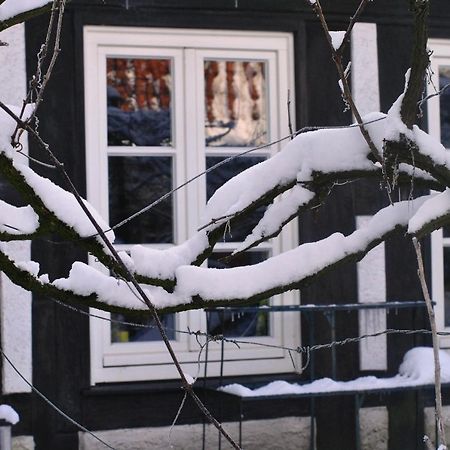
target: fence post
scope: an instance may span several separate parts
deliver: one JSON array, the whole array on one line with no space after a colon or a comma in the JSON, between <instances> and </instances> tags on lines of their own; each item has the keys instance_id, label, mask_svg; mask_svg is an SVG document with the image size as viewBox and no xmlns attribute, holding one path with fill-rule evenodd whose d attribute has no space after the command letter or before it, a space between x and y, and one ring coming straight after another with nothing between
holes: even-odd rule
<instances>
[{"instance_id":1,"label":"fence post","mask_svg":"<svg viewBox=\"0 0 450 450\"><path fill-rule=\"evenodd\" d=\"M11 429L11 424L5 420L1 419L0 420L0 450L12 450Z\"/></svg>"}]
</instances>

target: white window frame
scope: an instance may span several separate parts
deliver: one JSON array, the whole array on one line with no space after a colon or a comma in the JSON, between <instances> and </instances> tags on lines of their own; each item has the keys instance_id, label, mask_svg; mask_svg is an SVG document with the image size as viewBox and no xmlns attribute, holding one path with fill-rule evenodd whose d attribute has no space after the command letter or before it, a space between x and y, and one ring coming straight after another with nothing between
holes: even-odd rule
<instances>
[{"instance_id":1,"label":"white window frame","mask_svg":"<svg viewBox=\"0 0 450 450\"><path fill-rule=\"evenodd\" d=\"M146 154L175 156L174 183L180 183L205 169L205 160L204 143L203 127L204 102L197 99L203 97L202 57L263 60L269 62L268 109L271 141L288 134L287 94L294 91L293 56L293 39L289 33L111 27L85 26L84 34L87 198L104 217L108 218L107 157L112 154L134 156ZM132 147L132 151L119 147L107 147L106 132L106 56L118 57L141 56L171 57L173 62L172 108L174 112L173 138L176 147ZM109 322L90 317L91 343L91 383L168 379L177 378L177 373L162 342L110 343ZM230 344L225 346L224 375L290 372L294 370L290 355L283 349L244 345L239 349ZM206 182L204 177L175 195L175 223L174 238L176 243L181 243L198 229L201 206L205 202ZM300 343L300 322L298 313L277 313L271 314L271 336L245 339L296 348ZM197 373L199 348L194 338L182 335L181 339L172 343L185 371L193 375ZM255 250L266 249L275 255L298 245L298 224L293 220L273 243L262 245ZM205 313L196 311L187 311L178 316L176 329L206 330ZM213 376L220 374L220 345L212 343L208 353L208 375ZM273 297L273 304L296 304L300 301L297 291ZM269 156L281 149L278 143L268 150L252 153L252 156ZM223 243L216 246L217 251L231 249L233 244ZM237 153L240 149L226 148L222 155ZM215 148L209 152L221 157L221 151ZM106 313L94 312L109 317ZM196 105L193 112L190 105Z\"/></svg>"},{"instance_id":2,"label":"white window frame","mask_svg":"<svg viewBox=\"0 0 450 450\"><path fill-rule=\"evenodd\" d=\"M450 246L450 238L444 238L442 228L433 232L431 236L432 268L432 298L435 304L436 319L438 330L444 331L450 331L450 326L445 327L445 313L444 264L444 256L443 249ZM450 40L442 39L429 39L428 46L432 52L430 66L432 83L427 84L428 95L435 94L435 86L438 90L439 82L439 66L450 66ZM441 142L440 117L440 106L439 95L429 99L427 103L428 127L428 132ZM441 347L450 348L450 336L440 337L440 343Z\"/></svg>"}]
</instances>

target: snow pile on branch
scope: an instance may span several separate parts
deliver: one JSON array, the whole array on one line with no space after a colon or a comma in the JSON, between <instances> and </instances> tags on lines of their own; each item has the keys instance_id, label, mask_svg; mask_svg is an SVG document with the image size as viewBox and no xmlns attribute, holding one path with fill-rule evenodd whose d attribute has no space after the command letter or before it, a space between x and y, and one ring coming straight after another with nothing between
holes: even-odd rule
<instances>
[{"instance_id":1,"label":"snow pile on branch","mask_svg":"<svg viewBox=\"0 0 450 450\"><path fill-rule=\"evenodd\" d=\"M377 390L426 385L434 384L434 366L433 349L426 347L418 347L410 350L406 353L400 366L398 375L390 378L380 378L372 376L364 377L349 381L343 382L325 378L301 385L278 380L267 385L253 390L238 384L232 384L219 388L221 391L242 397L254 397L299 394L328 393ZM441 375L443 382L450 382L450 357L445 351L440 351Z\"/></svg>"},{"instance_id":2,"label":"snow pile on branch","mask_svg":"<svg viewBox=\"0 0 450 450\"><path fill-rule=\"evenodd\" d=\"M15 120L1 108L0 111L0 152L12 161L13 169L23 176L27 184L46 207L50 211L63 223L73 228L80 237L87 237L97 234L94 226L85 214L73 195L69 192L58 186L48 179L39 175L27 165L19 163L15 159L18 153L11 143L11 139L17 124ZM24 208L17 208L2 201L0 205L0 230L9 234L32 233L38 229L38 216L33 211L31 205ZM96 221L105 232L111 243L115 238L114 233L93 206L84 199L84 202ZM33 105L29 103L24 110L22 120L26 120L33 111ZM8 106L9 110L18 117L22 111L20 107Z\"/></svg>"},{"instance_id":3,"label":"snow pile on branch","mask_svg":"<svg viewBox=\"0 0 450 450\"><path fill-rule=\"evenodd\" d=\"M45 6L51 2L51 0L5 0L0 7L0 21L6 21L14 17L32 10L40 8Z\"/></svg>"},{"instance_id":4,"label":"snow pile on branch","mask_svg":"<svg viewBox=\"0 0 450 450\"><path fill-rule=\"evenodd\" d=\"M366 226L357 230L348 236L339 233L335 233L324 239L316 242L304 244L292 250L276 256L255 265L225 269L218 269L189 266L179 267L176 272L177 285L175 291L180 297L192 297L197 295L203 298L212 300L233 299L245 299L260 293L269 291L278 286L287 286L314 275L329 266L351 255L366 251L368 246L374 241L381 238L397 226L406 226L410 217L425 199L421 198L416 200L400 202L385 208L377 213Z\"/></svg>"},{"instance_id":5,"label":"snow pile on branch","mask_svg":"<svg viewBox=\"0 0 450 450\"><path fill-rule=\"evenodd\" d=\"M29 167L21 164L16 163L15 167L25 178L28 185L31 186L35 193L49 210L54 213L56 217L69 226L74 228L77 233L82 237L88 237L97 234L96 229L84 212L73 195L55 184L48 179L40 176ZM114 242L115 237L114 233L93 206L89 204L86 200L83 200L88 209L107 236L110 242ZM97 236L97 240L101 241L101 238Z\"/></svg>"},{"instance_id":6,"label":"snow pile on branch","mask_svg":"<svg viewBox=\"0 0 450 450\"><path fill-rule=\"evenodd\" d=\"M134 288L131 283L109 276L99 271L93 267L81 262L74 262L68 278L55 280L52 284L56 287L65 290L74 292L79 295L84 296L96 295L98 299L113 306L119 306L134 310L148 310L148 308ZM172 306L182 303L187 303L187 300L168 293L160 287L154 286L142 285L144 291L150 300L160 308Z\"/></svg>"},{"instance_id":7,"label":"snow pile on branch","mask_svg":"<svg viewBox=\"0 0 450 450\"><path fill-rule=\"evenodd\" d=\"M0 199L0 232L3 232L16 235L17 234L30 234L36 231L39 226L39 219L37 215L34 211L31 206L21 207L17 207L10 205Z\"/></svg>"},{"instance_id":8,"label":"snow pile on branch","mask_svg":"<svg viewBox=\"0 0 450 450\"><path fill-rule=\"evenodd\" d=\"M424 227L429 222L445 215L450 214L450 190L446 189L445 191L436 195L425 202L419 209L409 222L408 233L412 234L416 233Z\"/></svg>"},{"instance_id":9,"label":"snow pile on branch","mask_svg":"<svg viewBox=\"0 0 450 450\"><path fill-rule=\"evenodd\" d=\"M130 252L136 272L153 278L172 279L175 277L175 272L178 267L189 264L196 259L198 255L202 253L209 244L206 230L202 230L194 235L191 239L177 246L162 250L149 248L138 245L132 247Z\"/></svg>"},{"instance_id":10,"label":"snow pile on branch","mask_svg":"<svg viewBox=\"0 0 450 450\"><path fill-rule=\"evenodd\" d=\"M220 217L230 216L252 204L269 191L278 186L287 185L294 182L310 182L314 173L334 173L356 171L375 171L379 169L367 158L370 151L357 126L350 128L322 129L300 134L286 145L280 152L267 160L253 166L234 177L216 191L207 204L203 219L203 223L209 223ZM368 125L375 135L381 136L384 129L383 120L379 120ZM370 115L369 120L376 120L385 117L380 113Z\"/></svg>"},{"instance_id":11,"label":"snow pile on branch","mask_svg":"<svg viewBox=\"0 0 450 450\"><path fill-rule=\"evenodd\" d=\"M0 420L3 420L13 425L17 424L19 421L19 416L15 410L10 406L5 404L1 404L0 407Z\"/></svg>"},{"instance_id":12,"label":"snow pile on branch","mask_svg":"<svg viewBox=\"0 0 450 450\"><path fill-rule=\"evenodd\" d=\"M315 192L301 185L314 184L314 177L321 174L370 173L380 171L379 167L368 159L369 149L358 128L323 129L300 134L273 157L254 166L234 177L216 191L207 204L203 216L202 223L210 225L205 229L209 232L252 205L269 192L280 187L293 188L290 192L269 206L262 220L256 226L237 251L241 251L264 238L276 233L296 210L314 199ZM365 125L376 147L381 151L386 135L397 141L403 133L418 145L418 150L440 164L444 164L450 168L450 155L440 143L416 127L409 131L399 119L399 98L387 115L372 113L364 117ZM175 279L179 274L175 273L177 267L195 260L194 256L200 254L208 245L205 235L195 236L180 246L164 250L147 249L142 247L131 251L132 258L136 260L136 272L143 276ZM402 171L427 180L433 179L427 172L402 164ZM422 214L423 220L427 222L427 218Z\"/></svg>"},{"instance_id":13,"label":"snow pile on branch","mask_svg":"<svg viewBox=\"0 0 450 450\"><path fill-rule=\"evenodd\" d=\"M346 257L364 253L368 247L398 226L407 226L409 218L428 197L410 201L400 202L385 208L377 213L366 226L359 229L348 236L336 233L318 242L304 244L292 250L276 256L255 265L224 269L207 268L185 265L178 267L175 272L177 282L173 293L169 293L160 288L155 288L149 294L154 305L158 308L190 303L193 297L198 296L206 300L247 299L260 294L268 293L280 286L289 286L314 275ZM142 305L130 284L100 272L92 267L80 262L75 262L68 278L55 280L53 286L84 296L95 294L101 301L116 306L121 306L133 309L143 309ZM160 261L160 270L164 270L163 261Z\"/></svg>"},{"instance_id":14,"label":"snow pile on branch","mask_svg":"<svg viewBox=\"0 0 450 450\"><path fill-rule=\"evenodd\" d=\"M236 249L233 254L244 250L256 242L261 240L265 237L273 235L279 230L283 223L287 222L298 211L299 207L305 205L314 198L314 193L311 191L296 184L292 189L283 195L279 200L268 207L259 223L254 227L252 231Z\"/></svg>"}]
</instances>

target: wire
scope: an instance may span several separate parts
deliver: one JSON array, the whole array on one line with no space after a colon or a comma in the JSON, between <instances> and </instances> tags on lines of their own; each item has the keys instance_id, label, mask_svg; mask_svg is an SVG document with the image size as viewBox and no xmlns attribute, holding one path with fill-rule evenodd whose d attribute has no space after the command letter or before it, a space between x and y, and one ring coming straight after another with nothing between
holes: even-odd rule
<instances>
[{"instance_id":1,"label":"wire","mask_svg":"<svg viewBox=\"0 0 450 450\"><path fill-rule=\"evenodd\" d=\"M242 344L284 350L289 352L302 353L307 354L308 358L310 353L316 351L326 349L330 349L337 346L343 346L352 343L360 342L365 339L377 337L383 335L397 334L404 335L423 334L430 335L432 331L425 329L399 329L391 328L376 332L355 337L348 337L338 341L334 341L322 344L309 345L294 347L279 345L247 340L228 338L223 335L213 335L203 331L181 330L169 327L164 327L164 330L197 337L203 337L207 339L207 342L221 342L233 344L239 349ZM121 324L129 326L144 328L156 328L156 325L147 324L143 324L105 317L87 312L52 298L51 300L58 304L75 312L91 317L109 322ZM436 333L441 336L450 336L450 332L442 331Z\"/></svg>"},{"instance_id":2,"label":"wire","mask_svg":"<svg viewBox=\"0 0 450 450\"><path fill-rule=\"evenodd\" d=\"M116 450L116 449L107 443L91 431L72 418L64 412L54 403L23 376L22 374L5 353L0 346L0 351L4 358L9 364L12 368L19 376L32 390L34 392L59 414L63 417L81 430L91 435L95 439L101 443L109 449Z\"/></svg>"}]
</instances>

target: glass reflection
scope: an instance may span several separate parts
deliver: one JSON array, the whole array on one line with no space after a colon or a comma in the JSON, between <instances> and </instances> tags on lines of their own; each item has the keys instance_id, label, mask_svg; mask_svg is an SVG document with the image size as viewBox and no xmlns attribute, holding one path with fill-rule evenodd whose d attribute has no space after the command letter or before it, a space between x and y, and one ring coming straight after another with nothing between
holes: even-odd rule
<instances>
[{"instance_id":1,"label":"glass reflection","mask_svg":"<svg viewBox=\"0 0 450 450\"><path fill-rule=\"evenodd\" d=\"M441 141L446 148L450 148L450 89L448 88L439 96L440 102L440 119ZM439 66L439 90L450 84L450 66Z\"/></svg>"},{"instance_id":2,"label":"glass reflection","mask_svg":"<svg viewBox=\"0 0 450 450\"><path fill-rule=\"evenodd\" d=\"M450 226L445 226L441 229L443 229L443 237L450 237Z\"/></svg>"},{"instance_id":3,"label":"glass reflection","mask_svg":"<svg viewBox=\"0 0 450 450\"><path fill-rule=\"evenodd\" d=\"M109 184L109 219L112 226L130 216L159 198L172 189L172 157L132 157L110 156L108 160ZM173 243L173 195L148 211L135 218L126 224L115 230L116 244L148 243Z\"/></svg>"},{"instance_id":4,"label":"glass reflection","mask_svg":"<svg viewBox=\"0 0 450 450\"><path fill-rule=\"evenodd\" d=\"M211 147L223 147L232 146L236 147L257 146L268 142L266 86L266 63L261 61L217 60L205 60L204 65L205 87L205 145Z\"/></svg>"},{"instance_id":5,"label":"glass reflection","mask_svg":"<svg viewBox=\"0 0 450 450\"><path fill-rule=\"evenodd\" d=\"M444 247L443 251L444 253L444 288L445 310L445 325L446 327L450 326L450 247Z\"/></svg>"},{"instance_id":6,"label":"glass reflection","mask_svg":"<svg viewBox=\"0 0 450 450\"><path fill-rule=\"evenodd\" d=\"M121 314L113 313L111 316L111 343L118 343L139 342L150 341L158 341L162 339L158 329L156 327L154 320L150 318L145 319L141 319L133 317L129 318ZM174 314L168 314L160 316L161 321L166 329L166 334L171 341L175 338L175 319ZM130 324L116 322L114 321L126 322L130 322ZM141 326L131 324L140 324Z\"/></svg>"},{"instance_id":7,"label":"glass reflection","mask_svg":"<svg viewBox=\"0 0 450 450\"><path fill-rule=\"evenodd\" d=\"M263 311L257 311L238 313L240 312L231 312L224 310L208 312L207 317L208 333L214 335L221 334L227 337L269 336L270 325L268 313ZM223 258L230 256L230 252L214 252L208 260L208 267L221 269L256 264L268 258L268 252L264 251L248 251L234 258L228 262L223 261ZM261 306L270 304L268 299L267 299L253 304L252 306Z\"/></svg>"},{"instance_id":8,"label":"glass reflection","mask_svg":"<svg viewBox=\"0 0 450 450\"><path fill-rule=\"evenodd\" d=\"M107 100L108 146L156 146L171 145L171 59L145 59L107 58Z\"/></svg>"},{"instance_id":9,"label":"glass reflection","mask_svg":"<svg viewBox=\"0 0 450 450\"><path fill-rule=\"evenodd\" d=\"M265 160L265 157L248 157L247 156L233 159L207 174L207 199L209 200L216 190L233 177L248 168ZM243 241L262 217L266 207L260 207L251 214L248 215L237 224L233 226L231 230L223 237L226 242L238 242ZM206 157L206 167L209 168L225 159L224 157Z\"/></svg>"}]
</instances>

